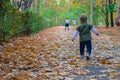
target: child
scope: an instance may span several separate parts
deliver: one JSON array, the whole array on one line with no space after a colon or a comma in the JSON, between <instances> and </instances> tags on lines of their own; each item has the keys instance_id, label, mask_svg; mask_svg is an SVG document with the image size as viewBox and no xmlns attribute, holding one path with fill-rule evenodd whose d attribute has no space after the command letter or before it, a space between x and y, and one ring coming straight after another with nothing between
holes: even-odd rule
<instances>
[{"instance_id":1,"label":"child","mask_svg":"<svg viewBox=\"0 0 120 80\"><path fill-rule=\"evenodd\" d=\"M72 22L75 27L76 23L75 17L72 21Z\"/></svg>"},{"instance_id":2,"label":"child","mask_svg":"<svg viewBox=\"0 0 120 80\"><path fill-rule=\"evenodd\" d=\"M65 21L65 31L67 27L69 31L69 24L70 20L67 18Z\"/></svg>"},{"instance_id":3,"label":"child","mask_svg":"<svg viewBox=\"0 0 120 80\"><path fill-rule=\"evenodd\" d=\"M74 29L75 29L76 23L75 17L72 21Z\"/></svg>"},{"instance_id":4,"label":"child","mask_svg":"<svg viewBox=\"0 0 120 80\"><path fill-rule=\"evenodd\" d=\"M99 35L99 32L92 26L94 25L92 25L88 23L87 24L87 19L86 15L82 14L80 17L80 19L81 25L77 27L73 34L72 39L73 42L75 38L78 34L79 32L80 40L79 38L80 42L80 54L83 59L84 57L84 50L86 45L87 50L86 55L86 60L90 60L90 58L92 47L91 39L92 39L91 34L90 30L91 31L97 35Z\"/></svg>"}]
</instances>

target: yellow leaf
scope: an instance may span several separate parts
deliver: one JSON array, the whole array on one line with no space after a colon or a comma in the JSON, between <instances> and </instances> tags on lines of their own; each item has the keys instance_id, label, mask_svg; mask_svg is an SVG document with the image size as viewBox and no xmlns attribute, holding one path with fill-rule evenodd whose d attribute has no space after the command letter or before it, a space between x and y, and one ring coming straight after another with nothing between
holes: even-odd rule
<instances>
[{"instance_id":1,"label":"yellow leaf","mask_svg":"<svg viewBox=\"0 0 120 80\"><path fill-rule=\"evenodd\" d=\"M116 76L120 74L119 73L118 71L110 71L109 70L108 75L112 76Z\"/></svg>"},{"instance_id":2,"label":"yellow leaf","mask_svg":"<svg viewBox=\"0 0 120 80\"><path fill-rule=\"evenodd\" d=\"M103 49L105 47L103 45L99 45L98 47L99 49Z\"/></svg>"},{"instance_id":3,"label":"yellow leaf","mask_svg":"<svg viewBox=\"0 0 120 80\"><path fill-rule=\"evenodd\" d=\"M81 61L81 65L88 65L88 62L87 61L83 61L82 63Z\"/></svg>"},{"instance_id":4,"label":"yellow leaf","mask_svg":"<svg viewBox=\"0 0 120 80\"><path fill-rule=\"evenodd\" d=\"M101 63L104 64L106 64L107 60L106 62L106 59L101 59Z\"/></svg>"},{"instance_id":5,"label":"yellow leaf","mask_svg":"<svg viewBox=\"0 0 120 80\"><path fill-rule=\"evenodd\" d=\"M67 63L70 65L79 65L75 62L71 62L73 61Z\"/></svg>"},{"instance_id":6,"label":"yellow leaf","mask_svg":"<svg viewBox=\"0 0 120 80\"><path fill-rule=\"evenodd\" d=\"M114 64L114 68L120 68L120 64L118 63L119 64Z\"/></svg>"}]
</instances>

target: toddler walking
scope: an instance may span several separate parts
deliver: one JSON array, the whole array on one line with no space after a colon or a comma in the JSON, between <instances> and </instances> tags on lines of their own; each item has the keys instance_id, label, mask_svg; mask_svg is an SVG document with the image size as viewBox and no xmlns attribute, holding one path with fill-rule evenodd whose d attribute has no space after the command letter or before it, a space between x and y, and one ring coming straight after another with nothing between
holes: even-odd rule
<instances>
[{"instance_id":1,"label":"toddler walking","mask_svg":"<svg viewBox=\"0 0 120 80\"><path fill-rule=\"evenodd\" d=\"M83 13L80 17L80 24L81 22L80 26L77 27L72 36L72 41L74 41L75 37L79 34L80 48L80 55L83 59L85 55L84 52L85 46L87 49L86 56L86 60L90 60L90 57L92 49L92 44L91 39L92 39L91 35L91 31L97 35L99 35L99 32L93 27L94 26L88 23L87 22L87 16L84 14Z\"/></svg>"}]
</instances>

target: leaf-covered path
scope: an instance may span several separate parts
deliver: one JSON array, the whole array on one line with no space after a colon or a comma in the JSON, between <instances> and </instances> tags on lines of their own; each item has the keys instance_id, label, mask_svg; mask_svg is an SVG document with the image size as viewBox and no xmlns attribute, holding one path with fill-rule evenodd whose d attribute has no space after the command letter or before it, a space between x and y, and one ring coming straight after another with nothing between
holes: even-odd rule
<instances>
[{"instance_id":1,"label":"leaf-covered path","mask_svg":"<svg viewBox=\"0 0 120 80\"><path fill-rule=\"evenodd\" d=\"M73 33L74 29L71 27L70 31L65 31L63 26L57 26L59 27L48 28L36 34L26 37L20 37L12 39L8 42L3 44L0 48L0 79L7 80L23 80L27 79L34 80L120 80L120 32L120 28L109 28L107 29L103 27L98 29L100 33L100 36L96 36L95 34L92 34L93 38L92 43L93 41L93 51L90 62L85 60L86 59L80 59L79 51L79 47L78 36L74 42L71 41L71 37Z\"/></svg>"}]
</instances>

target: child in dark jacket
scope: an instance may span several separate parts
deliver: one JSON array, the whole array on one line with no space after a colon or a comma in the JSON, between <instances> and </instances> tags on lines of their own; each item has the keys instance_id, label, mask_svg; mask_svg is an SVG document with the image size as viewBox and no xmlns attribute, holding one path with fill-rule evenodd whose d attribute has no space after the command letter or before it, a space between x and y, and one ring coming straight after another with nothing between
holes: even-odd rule
<instances>
[{"instance_id":1,"label":"child in dark jacket","mask_svg":"<svg viewBox=\"0 0 120 80\"><path fill-rule=\"evenodd\" d=\"M73 42L75 38L79 33L80 40L79 38L80 44L80 55L83 59L85 54L84 53L85 46L87 48L86 57L87 60L90 60L91 50L92 52L92 46L91 39L92 39L91 35L91 31L97 35L99 35L99 32L93 27L94 26L88 23L87 22L87 16L84 14L83 13L80 17L80 19L81 25L77 27L72 36L72 40Z\"/></svg>"}]
</instances>

